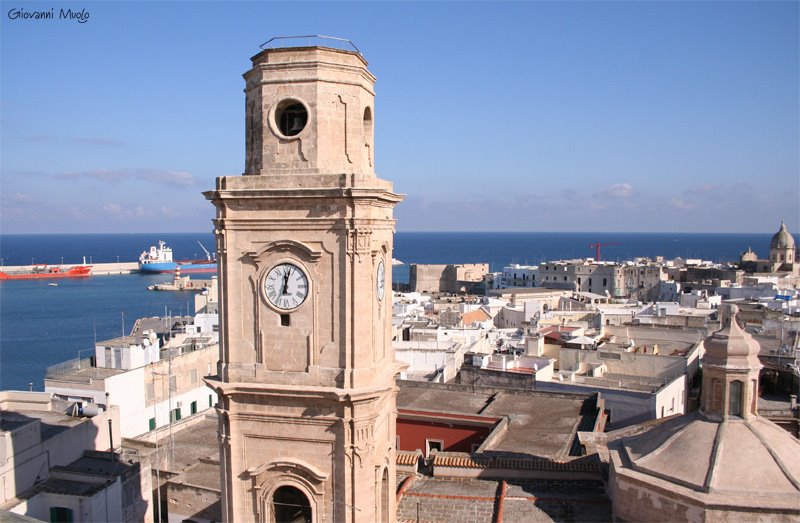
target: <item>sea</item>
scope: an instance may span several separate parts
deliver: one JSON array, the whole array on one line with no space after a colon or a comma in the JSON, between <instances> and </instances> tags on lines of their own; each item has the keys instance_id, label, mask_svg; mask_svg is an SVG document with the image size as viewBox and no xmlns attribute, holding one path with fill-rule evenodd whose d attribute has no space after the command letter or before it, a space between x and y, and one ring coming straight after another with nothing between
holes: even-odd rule
<instances>
[{"instance_id":1,"label":"sea","mask_svg":"<svg viewBox=\"0 0 800 523\"><path fill-rule=\"evenodd\" d=\"M48 280L0 281L0 389L41 391L46 368L70 359L91 356L95 341L111 339L128 332L137 318L153 316L193 314L193 293L147 291L148 286L170 280L170 275L125 275L98 276L82 279L60 279L57 286L50 286ZM393 282L408 282L408 264L489 263L491 271L499 271L509 264L534 265L544 261L595 257L595 249L589 245L600 242L602 260L624 261L635 257L696 258L718 262L737 260L749 246L761 257L767 257L772 234L660 233L580 233L398 232L395 236L393 257L404 264L393 266ZM140 253L161 239L173 248L175 259L204 258L204 248L213 252L215 243L212 233L5 235L0 235L0 265L60 264L127 262L137 261Z\"/></svg>"}]
</instances>

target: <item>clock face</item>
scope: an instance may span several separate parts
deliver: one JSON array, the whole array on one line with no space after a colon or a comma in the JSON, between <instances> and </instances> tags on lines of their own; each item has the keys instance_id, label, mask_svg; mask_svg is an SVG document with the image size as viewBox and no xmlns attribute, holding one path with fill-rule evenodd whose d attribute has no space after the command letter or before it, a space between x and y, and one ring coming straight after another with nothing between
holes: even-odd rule
<instances>
[{"instance_id":1,"label":"clock face","mask_svg":"<svg viewBox=\"0 0 800 523\"><path fill-rule=\"evenodd\" d=\"M309 291L309 285L308 278L301 268L291 263L282 263L272 268L268 273L264 281L264 292L266 297L271 304L276 307L283 310L290 310L299 307L305 300Z\"/></svg>"},{"instance_id":2,"label":"clock face","mask_svg":"<svg viewBox=\"0 0 800 523\"><path fill-rule=\"evenodd\" d=\"M378 300L382 301L385 291L385 270L383 261L381 260L378 265L377 269L376 280L376 288Z\"/></svg>"}]
</instances>

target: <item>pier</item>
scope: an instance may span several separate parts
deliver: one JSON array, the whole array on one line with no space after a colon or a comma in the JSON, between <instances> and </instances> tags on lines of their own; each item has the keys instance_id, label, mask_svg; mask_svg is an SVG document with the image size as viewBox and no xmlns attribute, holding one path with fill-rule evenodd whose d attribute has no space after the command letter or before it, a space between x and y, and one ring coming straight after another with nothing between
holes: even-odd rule
<instances>
[{"instance_id":1,"label":"pier","mask_svg":"<svg viewBox=\"0 0 800 523\"><path fill-rule=\"evenodd\" d=\"M139 273L138 262L121 262L119 263L102 263L86 264L92 266L91 276L108 275L113 275ZM0 271L17 272L27 272L32 271L34 267L41 267L42 264L37 264L33 265L11 266L0 267ZM67 271L70 268L81 264L48 264L48 267L60 267Z\"/></svg>"}]
</instances>

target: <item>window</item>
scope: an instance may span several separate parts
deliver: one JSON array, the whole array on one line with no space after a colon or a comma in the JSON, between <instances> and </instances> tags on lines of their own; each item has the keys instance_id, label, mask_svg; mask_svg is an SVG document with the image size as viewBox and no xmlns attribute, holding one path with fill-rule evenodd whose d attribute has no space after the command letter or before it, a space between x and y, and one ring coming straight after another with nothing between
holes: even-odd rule
<instances>
[{"instance_id":1,"label":"window","mask_svg":"<svg viewBox=\"0 0 800 523\"><path fill-rule=\"evenodd\" d=\"M209 408L212 407L213 407L213 399L212 395L209 395L208 398L208 404Z\"/></svg>"},{"instance_id":2,"label":"window","mask_svg":"<svg viewBox=\"0 0 800 523\"><path fill-rule=\"evenodd\" d=\"M177 391L177 376L170 376L169 379L169 390L173 392Z\"/></svg>"},{"instance_id":3,"label":"window","mask_svg":"<svg viewBox=\"0 0 800 523\"><path fill-rule=\"evenodd\" d=\"M443 451L443 440L434 440L426 439L426 457L430 456L432 452L437 451Z\"/></svg>"},{"instance_id":4,"label":"window","mask_svg":"<svg viewBox=\"0 0 800 523\"><path fill-rule=\"evenodd\" d=\"M170 414L170 418L171 422L175 422L180 420L181 418L181 408L177 408L172 410Z\"/></svg>"},{"instance_id":5,"label":"window","mask_svg":"<svg viewBox=\"0 0 800 523\"><path fill-rule=\"evenodd\" d=\"M304 105L294 100L285 100L279 104L275 113L276 124L280 133L286 137L294 136L298 134L305 128L308 118L308 114Z\"/></svg>"},{"instance_id":6,"label":"window","mask_svg":"<svg viewBox=\"0 0 800 523\"><path fill-rule=\"evenodd\" d=\"M389 482L387 469L384 469L382 476L380 494L381 498L380 509L380 521L383 523L387 523L390 521L389 510Z\"/></svg>"},{"instance_id":7,"label":"window","mask_svg":"<svg viewBox=\"0 0 800 523\"><path fill-rule=\"evenodd\" d=\"M198 373L197 369L191 369L190 372L190 382L195 385L198 381Z\"/></svg>"},{"instance_id":8,"label":"window","mask_svg":"<svg viewBox=\"0 0 800 523\"><path fill-rule=\"evenodd\" d=\"M192 401L190 405L190 413L192 414L196 414L198 410L197 407L197 401Z\"/></svg>"},{"instance_id":9,"label":"window","mask_svg":"<svg viewBox=\"0 0 800 523\"><path fill-rule=\"evenodd\" d=\"M369 143L371 139L372 135L373 121L370 107L366 107L364 110L363 121L363 126L364 138L367 143Z\"/></svg>"},{"instance_id":10,"label":"window","mask_svg":"<svg viewBox=\"0 0 800 523\"><path fill-rule=\"evenodd\" d=\"M63 507L50 507L50 519L51 523L71 523L74 521L73 516L73 510L69 508Z\"/></svg>"},{"instance_id":11,"label":"window","mask_svg":"<svg viewBox=\"0 0 800 523\"><path fill-rule=\"evenodd\" d=\"M729 410L728 415L733 416L742 417L742 382L737 380L730 383L729 396Z\"/></svg>"},{"instance_id":12,"label":"window","mask_svg":"<svg viewBox=\"0 0 800 523\"><path fill-rule=\"evenodd\" d=\"M154 418L150 418L149 421L149 430L153 431L156 427L156 419Z\"/></svg>"},{"instance_id":13,"label":"window","mask_svg":"<svg viewBox=\"0 0 800 523\"><path fill-rule=\"evenodd\" d=\"M312 511L308 499L303 492L296 488L291 486L282 486L275 491L272 498L272 509L275 523L310 523L312 520Z\"/></svg>"}]
</instances>

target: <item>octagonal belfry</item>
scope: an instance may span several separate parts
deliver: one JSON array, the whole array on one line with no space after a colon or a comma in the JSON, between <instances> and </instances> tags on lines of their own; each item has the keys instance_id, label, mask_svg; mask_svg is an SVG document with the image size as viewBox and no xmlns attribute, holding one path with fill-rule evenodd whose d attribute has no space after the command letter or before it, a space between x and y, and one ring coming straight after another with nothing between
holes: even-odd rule
<instances>
[{"instance_id":1,"label":"octagonal belfry","mask_svg":"<svg viewBox=\"0 0 800 523\"><path fill-rule=\"evenodd\" d=\"M268 49L252 58L253 66L244 76L246 83L246 175L358 173L373 174L373 117L375 77L366 69L367 63L360 54L321 47Z\"/></svg>"},{"instance_id":2,"label":"octagonal belfry","mask_svg":"<svg viewBox=\"0 0 800 523\"><path fill-rule=\"evenodd\" d=\"M206 380L219 394L223 516L228 521L395 521L395 376L399 371L391 344L391 270L394 226L393 207L402 200L390 183L375 177L373 162L374 79L360 53L319 46L267 49L252 58L252 67L246 74L246 164L244 176L218 177L215 190L204 194L216 207L215 231L220 271L220 358L217 378Z\"/></svg>"}]
</instances>

